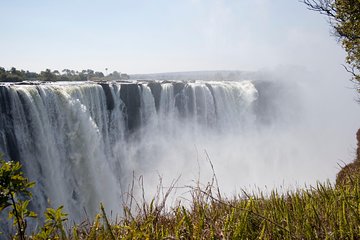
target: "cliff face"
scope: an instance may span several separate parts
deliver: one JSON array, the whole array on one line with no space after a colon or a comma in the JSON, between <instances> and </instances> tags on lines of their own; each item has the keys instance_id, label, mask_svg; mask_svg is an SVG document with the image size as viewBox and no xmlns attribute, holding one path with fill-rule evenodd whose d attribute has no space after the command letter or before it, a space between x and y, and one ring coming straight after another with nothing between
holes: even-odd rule
<instances>
[{"instance_id":1,"label":"cliff face","mask_svg":"<svg viewBox=\"0 0 360 240\"><path fill-rule=\"evenodd\" d=\"M355 161L359 162L360 160L360 128L357 132L357 136L356 134L357 138L357 157Z\"/></svg>"},{"instance_id":2,"label":"cliff face","mask_svg":"<svg viewBox=\"0 0 360 240\"><path fill-rule=\"evenodd\" d=\"M340 172L337 175L336 182L336 186L346 185L353 186L356 184L360 184L360 128L357 132L356 136L357 140L357 144L356 157L352 163L348 164L342 168Z\"/></svg>"}]
</instances>

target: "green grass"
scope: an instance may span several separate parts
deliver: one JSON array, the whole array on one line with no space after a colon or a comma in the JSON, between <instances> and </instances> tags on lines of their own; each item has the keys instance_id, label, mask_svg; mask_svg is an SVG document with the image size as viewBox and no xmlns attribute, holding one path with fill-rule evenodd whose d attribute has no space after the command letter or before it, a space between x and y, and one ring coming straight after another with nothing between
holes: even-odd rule
<instances>
[{"instance_id":1,"label":"green grass","mask_svg":"<svg viewBox=\"0 0 360 240\"><path fill-rule=\"evenodd\" d=\"M74 226L68 234L68 238L73 239L360 239L360 196L359 185L339 187L335 188L328 182L306 190L300 190L283 194L279 194L275 191L266 197L261 194L243 197L235 197L231 199L223 199L217 193L214 197L214 189L209 186L203 190L198 187L191 188L192 200L190 206L186 207L179 205L170 209L166 210L163 203L155 204L156 199L148 204L144 204L138 208L136 213L131 213L128 207L124 207L126 215L115 223L110 221L103 210L96 217L93 223L84 223L79 226Z\"/></svg>"},{"instance_id":2,"label":"green grass","mask_svg":"<svg viewBox=\"0 0 360 240\"><path fill-rule=\"evenodd\" d=\"M144 191L142 186L142 199L134 199L133 194L133 186L129 192L129 201L123 205L123 214L121 218L115 220L108 217L102 204L100 204L99 212L92 221L87 220L80 224L69 226L67 222L67 214L62 211L62 206L56 209L48 208L45 213L46 219L44 225L39 227L36 232L21 237L21 232L10 238L19 239L132 239L360 239L360 187L359 174L355 171L346 171L354 174L345 176L343 171L343 181L335 186L330 183L318 184L312 187L283 193L279 193L275 190L268 195L262 193L254 194L243 193L232 198L224 198L220 193L215 175L210 183L206 186L202 186L198 183L194 186L186 187L190 194L189 204L184 205L180 203L171 207L166 206L167 199L175 188L175 183L171 184L167 191L160 194L160 188L151 202L145 202ZM2 209L13 206L11 213L17 213L14 222L15 226L20 221L26 228L26 219L30 220L27 214L27 205L20 209L21 200L16 200L15 195L26 191L34 183L29 183L20 170L20 166L15 163L8 163L2 162L1 170L1 197ZM20 179L23 187L18 189L13 187ZM18 201L11 205L7 196L7 191L12 199ZM4 238L4 234L0 238Z\"/></svg>"}]
</instances>

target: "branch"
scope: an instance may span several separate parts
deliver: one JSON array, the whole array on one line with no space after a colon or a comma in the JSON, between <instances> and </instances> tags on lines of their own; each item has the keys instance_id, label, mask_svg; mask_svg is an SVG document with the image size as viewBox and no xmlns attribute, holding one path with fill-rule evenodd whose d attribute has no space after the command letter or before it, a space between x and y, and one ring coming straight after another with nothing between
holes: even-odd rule
<instances>
[{"instance_id":1,"label":"branch","mask_svg":"<svg viewBox=\"0 0 360 240\"><path fill-rule=\"evenodd\" d=\"M347 67L346 65L342 64L342 65L347 72L350 73L353 77L354 78L358 77L358 75L356 74L354 69L356 68L353 66Z\"/></svg>"},{"instance_id":2,"label":"branch","mask_svg":"<svg viewBox=\"0 0 360 240\"><path fill-rule=\"evenodd\" d=\"M16 218L19 232L19 236L21 240L25 240L25 229L23 229L22 222L22 220L18 211L17 210L16 204L15 200L14 195L13 193L10 193L10 198L13 206L14 214Z\"/></svg>"},{"instance_id":3,"label":"branch","mask_svg":"<svg viewBox=\"0 0 360 240\"><path fill-rule=\"evenodd\" d=\"M319 1L313 0L302 0L299 2L301 2L308 6L307 7L309 10L318 12L323 15L325 15L332 19L335 19L336 17L336 10L334 7L333 0L317 0Z\"/></svg>"}]
</instances>

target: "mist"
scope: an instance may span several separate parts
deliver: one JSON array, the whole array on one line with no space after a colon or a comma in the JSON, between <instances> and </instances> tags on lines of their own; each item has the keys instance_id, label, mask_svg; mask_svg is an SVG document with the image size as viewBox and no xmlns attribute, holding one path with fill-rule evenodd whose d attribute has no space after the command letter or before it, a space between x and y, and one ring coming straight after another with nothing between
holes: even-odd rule
<instances>
[{"instance_id":1,"label":"mist","mask_svg":"<svg viewBox=\"0 0 360 240\"><path fill-rule=\"evenodd\" d=\"M133 81L125 83L63 83L10 86L1 86L0 92L8 102L1 102L0 150L6 153L16 152L13 160L22 160L27 177L38 183L33 195L39 209L45 210L49 198L56 204L63 204L74 220L83 220L82 208L87 208L90 215L96 215L98 202L103 201L109 210L119 209L122 198L131 186L133 180L143 179L146 196L150 198L156 194L159 184L168 187L173 180L178 178L177 187L210 182L215 171L221 192L230 197L244 190L294 189L326 181L333 183L340 168L355 159L355 133L359 127L360 115L356 92L348 74L343 68L345 53L332 37L326 19L308 10L299 1L221 1L215 0L163 1L159 4L148 2L101 1L90 4L83 1L41 2L37 7L30 3L20 5L10 2L5 5L0 19L11 31L0 39L1 50L0 65L9 69L13 67L41 71L45 69L87 69L117 71L130 74ZM179 117L174 109L176 95L171 93L169 83L187 83L201 101L197 117L190 115ZM128 127L129 115L121 94L122 84L133 84L139 97L132 104L141 109L137 127ZM149 83L156 81L167 94L156 104ZM225 89L228 95L219 93L216 99L223 102L207 102L211 93L209 85ZM175 193L176 197L184 196L188 190L180 188ZM230 84L238 84L233 92ZM14 12L18 12L16 22L13 17ZM14 48L22 53L14 55ZM29 9L34 17L28 18Z\"/></svg>"},{"instance_id":2,"label":"mist","mask_svg":"<svg viewBox=\"0 0 360 240\"><path fill-rule=\"evenodd\" d=\"M329 70L325 73L320 70L310 71L300 67L282 67L271 70L264 70L256 72L226 71L217 71L134 75L133 78L152 79L167 79L186 80L205 79L210 82L215 80L252 80L257 92L251 101L251 107L246 109L240 116L244 116L239 126L230 121L222 123L221 130L201 127L190 121L180 121L176 119L163 119L161 129L145 126L141 131L141 138L135 138L129 145L128 160L124 165L129 173L134 171L136 176L143 176L146 192L152 197L161 181L164 186L169 186L171 182L179 177L176 185L181 187L193 185L198 181L204 185L213 177L212 163L222 192L228 196L240 193L242 189L269 191L275 189L293 190L325 181L335 182L337 172L347 163L351 162L355 155L355 135L360 117L357 104L355 100L356 96L349 81L346 88L341 69ZM224 112L233 110L231 105Z\"/></svg>"},{"instance_id":3,"label":"mist","mask_svg":"<svg viewBox=\"0 0 360 240\"><path fill-rule=\"evenodd\" d=\"M65 210L72 213L71 220L78 221L84 218L83 208L91 216L95 216L99 202L103 202L113 214L121 214L121 202L126 201L129 191L137 199L142 199L142 188L137 181L143 182L146 199L150 200L161 189L166 189L178 178L171 202L186 198L190 187L198 183L205 185L216 175L220 191L225 195L231 197L245 190L254 191L259 189L266 192L276 189L286 190L300 188L329 180L332 184L341 166L352 161L354 157L355 137L359 116L352 89L345 88L337 79L337 72L330 70L327 75L297 67L282 67L277 69L253 72L231 71L219 71L153 74L144 76L137 80L106 82L79 82L70 84L66 82L7 84L0 85L0 97L5 100L0 106L3 113L0 123L0 149L8 159L20 161L23 165L25 175L38 184L33 190L36 211L44 211L50 198L53 204L64 204ZM135 187L131 192L133 182L137 183Z\"/></svg>"}]
</instances>

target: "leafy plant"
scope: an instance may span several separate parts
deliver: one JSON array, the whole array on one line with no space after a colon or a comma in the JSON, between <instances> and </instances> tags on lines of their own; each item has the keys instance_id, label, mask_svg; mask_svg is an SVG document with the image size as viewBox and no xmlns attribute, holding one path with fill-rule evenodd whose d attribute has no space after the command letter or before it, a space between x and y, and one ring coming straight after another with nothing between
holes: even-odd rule
<instances>
[{"instance_id":1,"label":"leafy plant","mask_svg":"<svg viewBox=\"0 0 360 240\"><path fill-rule=\"evenodd\" d=\"M31 199L31 192L28 190L36 184L33 182L29 182L29 180L23 176L23 172L21 172L21 164L18 162L10 161L6 162L1 154L0 159L0 211L4 211L3 210L8 207L12 207L9 213L9 218L14 220L13 221L14 226L17 226L18 235L21 240L25 239L25 232L27 225L27 218L33 218L37 216L36 214L28 209L29 200L24 199Z\"/></svg>"},{"instance_id":2,"label":"leafy plant","mask_svg":"<svg viewBox=\"0 0 360 240\"><path fill-rule=\"evenodd\" d=\"M63 222L67 221L69 219L67 218L68 214L63 212L63 206L61 206L56 209L51 208L47 208L46 212L44 213L45 217L46 217L44 226L42 227L40 232L35 236L35 239L67 239L67 236L64 227Z\"/></svg>"}]
</instances>

